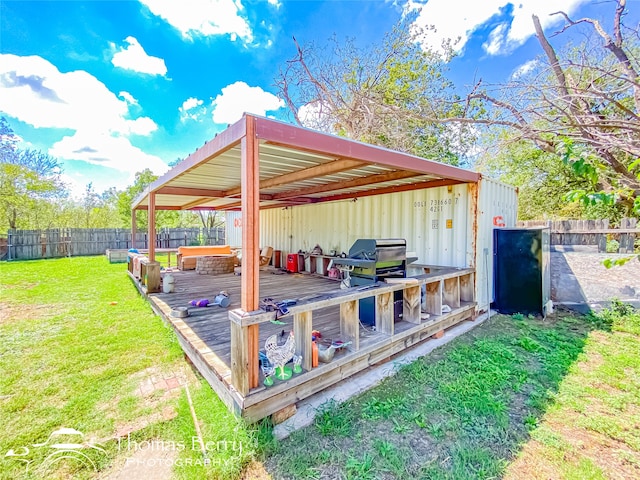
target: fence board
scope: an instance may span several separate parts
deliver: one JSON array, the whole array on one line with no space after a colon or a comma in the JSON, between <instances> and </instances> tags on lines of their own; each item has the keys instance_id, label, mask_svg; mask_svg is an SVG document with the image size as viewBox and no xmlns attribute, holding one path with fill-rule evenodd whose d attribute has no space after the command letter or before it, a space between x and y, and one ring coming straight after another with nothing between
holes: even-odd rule
<instances>
[{"instance_id":1,"label":"fence board","mask_svg":"<svg viewBox=\"0 0 640 480\"><path fill-rule=\"evenodd\" d=\"M607 240L616 240L620 243L618 253L633 253L635 241L640 232L637 228L637 218L626 218L621 220L619 228L610 228L609 219L589 220L536 221L520 221L517 225L525 228L529 227L548 226L551 231L550 240L552 245L597 245L599 252L606 252Z\"/></svg>"},{"instance_id":2,"label":"fence board","mask_svg":"<svg viewBox=\"0 0 640 480\"><path fill-rule=\"evenodd\" d=\"M9 230L6 239L6 260L20 260L74 256L98 255L104 254L107 249L129 249L132 245L132 237L130 229L51 229L47 230ZM225 228L203 229L195 227L187 228L167 228L158 230L156 237L156 248L177 248L184 245L221 245L225 243ZM147 233L138 231L136 235L136 248L148 249Z\"/></svg>"}]
</instances>

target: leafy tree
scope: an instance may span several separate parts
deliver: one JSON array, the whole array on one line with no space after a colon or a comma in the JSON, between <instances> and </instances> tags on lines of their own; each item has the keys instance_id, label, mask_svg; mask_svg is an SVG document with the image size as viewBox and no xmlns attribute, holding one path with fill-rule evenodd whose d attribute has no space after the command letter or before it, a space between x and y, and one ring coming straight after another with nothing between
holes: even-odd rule
<instances>
[{"instance_id":1,"label":"leafy tree","mask_svg":"<svg viewBox=\"0 0 640 480\"><path fill-rule=\"evenodd\" d=\"M4 227L13 229L18 228L40 227L43 219L35 214L49 203L57 199L64 198L68 193L61 177L62 168L57 159L40 151L28 149L22 150L18 148L18 138L4 117L0 117L0 152L2 156L0 163L0 221Z\"/></svg>"},{"instance_id":2,"label":"leafy tree","mask_svg":"<svg viewBox=\"0 0 640 480\"><path fill-rule=\"evenodd\" d=\"M122 228L131 228L131 209L133 202L145 189L149 185L158 178L150 169L146 169L136 173L134 183L118 194L117 199L117 208L121 221ZM178 227L193 224L193 213L190 220L182 212L162 210L156 211L156 226L160 228L163 227ZM136 212L136 224L139 229L146 229L148 226L148 216L147 211L140 210Z\"/></svg>"},{"instance_id":3,"label":"leafy tree","mask_svg":"<svg viewBox=\"0 0 640 480\"><path fill-rule=\"evenodd\" d=\"M452 164L459 164L474 140L474 129L464 125L452 126L430 121L435 118L464 115L464 111L453 91L453 86L445 76L447 58L422 48L418 42L422 33L409 27L409 19L405 19L383 38L380 43L371 47L358 47L351 38L341 43L334 36L325 48L312 44L302 46L293 38L297 53L280 72L275 81L280 94L285 100L293 120L301 125Z\"/></svg>"},{"instance_id":4,"label":"leafy tree","mask_svg":"<svg viewBox=\"0 0 640 480\"><path fill-rule=\"evenodd\" d=\"M591 188L591 183L574 172L571 166L564 162L561 156L547 152L524 140L510 142L505 139L498 138L490 142L501 147L482 155L477 162L478 169L506 183L517 186L519 190L518 219L525 220L552 218L609 218L613 220L619 219L623 213L619 205L586 205L566 201L565 196L568 191L585 190ZM508 131L502 134L509 136Z\"/></svg>"}]
</instances>

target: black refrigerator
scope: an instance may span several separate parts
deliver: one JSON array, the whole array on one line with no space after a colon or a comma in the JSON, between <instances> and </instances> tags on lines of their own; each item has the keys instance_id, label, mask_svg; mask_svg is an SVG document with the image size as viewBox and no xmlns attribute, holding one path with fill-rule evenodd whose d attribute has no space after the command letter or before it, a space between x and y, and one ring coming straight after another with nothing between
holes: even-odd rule
<instances>
[{"instance_id":1,"label":"black refrigerator","mask_svg":"<svg viewBox=\"0 0 640 480\"><path fill-rule=\"evenodd\" d=\"M538 314L544 316L551 310L550 293L551 288L550 267L550 228L496 228L494 232L494 299L493 308L501 313L508 314L520 313L525 314Z\"/></svg>"}]
</instances>

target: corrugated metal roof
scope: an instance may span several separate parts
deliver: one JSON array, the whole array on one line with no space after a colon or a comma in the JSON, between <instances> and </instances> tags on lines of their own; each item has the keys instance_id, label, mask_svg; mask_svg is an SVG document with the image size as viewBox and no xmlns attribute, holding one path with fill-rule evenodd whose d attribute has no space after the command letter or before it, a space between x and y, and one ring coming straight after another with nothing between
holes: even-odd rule
<instances>
[{"instance_id":1,"label":"corrugated metal roof","mask_svg":"<svg viewBox=\"0 0 640 480\"><path fill-rule=\"evenodd\" d=\"M194 209L199 208L234 209L239 207L240 195L242 152L240 141L244 135L247 118L254 120L257 126L261 207L329 201L334 196L354 196L369 195L379 190L383 193L395 188L408 191L414 185L424 188L424 182L436 180L458 183L477 181L478 174L443 164L321 133L259 117L245 116L242 120L197 150L177 166L151 185L149 189L134 202L133 208L146 208L149 204L149 193L154 192L156 209Z\"/></svg>"}]
</instances>

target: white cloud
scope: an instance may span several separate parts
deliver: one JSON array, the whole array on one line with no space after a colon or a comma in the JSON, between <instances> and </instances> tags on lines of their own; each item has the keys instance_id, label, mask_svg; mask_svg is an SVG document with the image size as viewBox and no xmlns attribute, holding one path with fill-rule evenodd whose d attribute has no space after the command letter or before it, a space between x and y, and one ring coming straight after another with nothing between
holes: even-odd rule
<instances>
[{"instance_id":1,"label":"white cloud","mask_svg":"<svg viewBox=\"0 0 640 480\"><path fill-rule=\"evenodd\" d=\"M251 87L244 82L239 81L222 88L222 93L213 100L213 112L212 116L214 123L221 124L228 124L233 123L240 119L244 112L265 116L267 111L274 111L284 106L284 101L271 93L265 91L260 87Z\"/></svg>"},{"instance_id":2,"label":"white cloud","mask_svg":"<svg viewBox=\"0 0 640 480\"><path fill-rule=\"evenodd\" d=\"M51 155L60 158L79 160L89 163L127 172L139 171L145 168L149 168L156 174L163 174L168 168L159 158L145 153L137 147L133 146L127 138L120 136L114 136L107 133L102 133L78 131L73 135L64 137L53 145L49 151Z\"/></svg>"},{"instance_id":3,"label":"white cloud","mask_svg":"<svg viewBox=\"0 0 640 480\"><path fill-rule=\"evenodd\" d=\"M511 79L516 80L526 75L533 70L538 66L540 62L534 59L535 60L530 60L522 64L515 69L511 75Z\"/></svg>"},{"instance_id":4,"label":"white cloud","mask_svg":"<svg viewBox=\"0 0 640 480\"><path fill-rule=\"evenodd\" d=\"M505 45L505 33L507 29L507 25L503 23L504 24L499 24L496 28L491 31L488 40L483 45L484 50L490 55L494 55L498 54L502 50Z\"/></svg>"},{"instance_id":5,"label":"white cloud","mask_svg":"<svg viewBox=\"0 0 640 480\"><path fill-rule=\"evenodd\" d=\"M73 129L73 134L66 136L52 147L49 153L63 160L80 160L132 173L148 167L159 174L168 168L160 158L146 154L131 144L127 135L148 135L157 129L155 122L147 117L130 118L129 103L119 98L95 77L84 71L61 72L47 60L37 56L22 57L3 53L0 57L0 110L12 117L38 128Z\"/></svg>"},{"instance_id":6,"label":"white cloud","mask_svg":"<svg viewBox=\"0 0 640 480\"><path fill-rule=\"evenodd\" d=\"M138 101L128 92L124 91L120 91L122 92L119 92L118 97L122 98L130 105L138 105Z\"/></svg>"},{"instance_id":7,"label":"white cloud","mask_svg":"<svg viewBox=\"0 0 640 480\"><path fill-rule=\"evenodd\" d=\"M240 0L140 0L154 15L159 16L181 32L184 38L191 38L195 35L211 36L228 34L233 42L238 37L248 43L252 42L253 34L247 20L240 15L244 10Z\"/></svg>"},{"instance_id":8,"label":"white cloud","mask_svg":"<svg viewBox=\"0 0 640 480\"><path fill-rule=\"evenodd\" d=\"M549 14L561 10L571 15L579 6L588 2L588 0L520 0L517 4L510 0L486 0L478 1L456 0L430 0L425 4L423 0L417 1L410 1L405 4L405 13L412 10L421 9L413 26L421 28L435 27L435 31L429 31L424 37L422 43L435 51L442 51L442 43L448 39L458 42L454 47L461 52L470 37L477 29L485 25L493 17L499 18L504 15L504 8L511 4L513 8L510 16L494 27L489 39L484 45L485 50L491 55L507 53L522 44L535 33L531 17L533 13L539 16L543 29L563 23L562 16L549 16Z\"/></svg>"},{"instance_id":9,"label":"white cloud","mask_svg":"<svg viewBox=\"0 0 640 480\"><path fill-rule=\"evenodd\" d=\"M163 76L167 74L167 69L164 60L157 57L149 56L145 51L136 38L129 36L124 40L129 45L125 48L121 48L113 55L112 64L117 67L141 73L153 75L159 75Z\"/></svg>"},{"instance_id":10,"label":"white cloud","mask_svg":"<svg viewBox=\"0 0 640 480\"><path fill-rule=\"evenodd\" d=\"M325 103L319 101L315 101L301 106L298 110L298 117L302 124L305 127L317 130L325 131L328 124L334 125L335 123L332 118L331 108Z\"/></svg>"},{"instance_id":11,"label":"white cloud","mask_svg":"<svg viewBox=\"0 0 640 480\"><path fill-rule=\"evenodd\" d=\"M77 200L81 199L84 195L86 191L86 183L83 184L81 181L74 177L65 173L61 174L61 179L66 186L70 193L72 198Z\"/></svg>"},{"instance_id":12,"label":"white cloud","mask_svg":"<svg viewBox=\"0 0 640 480\"><path fill-rule=\"evenodd\" d=\"M268 0L268 3L273 6L277 8L280 8L282 4L280 0Z\"/></svg>"},{"instance_id":13,"label":"white cloud","mask_svg":"<svg viewBox=\"0 0 640 480\"><path fill-rule=\"evenodd\" d=\"M157 130L157 125L153 120L148 117L140 117L138 118L127 122L126 124L128 128L125 133L127 133L144 136L148 136L152 133Z\"/></svg>"},{"instance_id":14,"label":"white cloud","mask_svg":"<svg viewBox=\"0 0 640 480\"><path fill-rule=\"evenodd\" d=\"M206 113L206 108L201 106L204 104L203 100L191 97L184 101L181 107L179 107L180 117L181 121L185 121L189 119L193 120L197 120Z\"/></svg>"}]
</instances>

